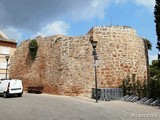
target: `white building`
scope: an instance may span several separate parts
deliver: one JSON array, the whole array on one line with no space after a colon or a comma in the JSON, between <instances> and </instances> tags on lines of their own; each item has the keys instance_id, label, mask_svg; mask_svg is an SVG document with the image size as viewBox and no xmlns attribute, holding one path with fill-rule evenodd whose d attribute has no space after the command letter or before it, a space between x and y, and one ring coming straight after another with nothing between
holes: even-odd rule
<instances>
[{"instance_id":1,"label":"white building","mask_svg":"<svg viewBox=\"0 0 160 120\"><path fill-rule=\"evenodd\" d=\"M9 76L9 69L8 71L9 67L9 60L8 63L8 68L7 65L6 56L7 56L11 57L14 52L16 49L17 44L15 40L8 39L8 38L5 34L0 31L0 79L2 79L6 78L6 67L7 69L7 79Z\"/></svg>"}]
</instances>

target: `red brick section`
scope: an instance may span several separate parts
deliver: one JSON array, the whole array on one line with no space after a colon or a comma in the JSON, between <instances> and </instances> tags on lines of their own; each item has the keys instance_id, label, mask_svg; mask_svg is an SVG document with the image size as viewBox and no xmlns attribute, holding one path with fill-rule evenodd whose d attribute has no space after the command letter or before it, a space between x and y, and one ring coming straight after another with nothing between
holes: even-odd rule
<instances>
[{"instance_id":1,"label":"red brick section","mask_svg":"<svg viewBox=\"0 0 160 120\"><path fill-rule=\"evenodd\" d=\"M4 41L0 40L0 46L5 46L9 47L16 48L17 44L17 43L10 41Z\"/></svg>"}]
</instances>

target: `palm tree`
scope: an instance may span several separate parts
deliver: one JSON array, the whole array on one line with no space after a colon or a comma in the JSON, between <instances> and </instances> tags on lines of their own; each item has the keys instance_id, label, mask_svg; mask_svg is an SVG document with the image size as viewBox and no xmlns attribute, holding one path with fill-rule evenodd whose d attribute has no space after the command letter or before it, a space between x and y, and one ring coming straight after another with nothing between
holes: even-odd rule
<instances>
[{"instance_id":1,"label":"palm tree","mask_svg":"<svg viewBox=\"0 0 160 120\"><path fill-rule=\"evenodd\" d=\"M146 64L147 66L147 84L150 78L150 72L149 67L149 63L148 50L151 50L152 49L152 45L148 39L144 38L142 38L144 42L145 48Z\"/></svg>"}]
</instances>

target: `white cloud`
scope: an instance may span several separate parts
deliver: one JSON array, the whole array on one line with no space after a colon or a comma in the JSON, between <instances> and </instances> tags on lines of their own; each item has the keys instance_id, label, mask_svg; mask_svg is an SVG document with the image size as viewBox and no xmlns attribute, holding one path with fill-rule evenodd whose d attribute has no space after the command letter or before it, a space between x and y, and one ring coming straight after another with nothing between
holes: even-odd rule
<instances>
[{"instance_id":1,"label":"white cloud","mask_svg":"<svg viewBox=\"0 0 160 120\"><path fill-rule=\"evenodd\" d=\"M152 64L152 60L157 60L158 58L158 54L154 55L149 55L149 64Z\"/></svg>"},{"instance_id":2,"label":"white cloud","mask_svg":"<svg viewBox=\"0 0 160 120\"><path fill-rule=\"evenodd\" d=\"M118 4L127 2L129 0L112 0L114 3Z\"/></svg>"},{"instance_id":3,"label":"white cloud","mask_svg":"<svg viewBox=\"0 0 160 120\"><path fill-rule=\"evenodd\" d=\"M132 4L141 5L153 11L154 5L155 5L155 1L153 0L91 0L86 4L82 5L84 6L79 6L75 9L71 11L73 12L71 13L74 20L78 21L83 20L90 20L96 18L104 19L102 18L104 18L107 7L112 5L113 4L124 4L128 2L131 2Z\"/></svg>"},{"instance_id":4,"label":"white cloud","mask_svg":"<svg viewBox=\"0 0 160 120\"><path fill-rule=\"evenodd\" d=\"M154 9L155 4L155 0L134 0L134 4L135 2L136 4L144 6L148 8L153 11Z\"/></svg>"},{"instance_id":5,"label":"white cloud","mask_svg":"<svg viewBox=\"0 0 160 120\"><path fill-rule=\"evenodd\" d=\"M22 35L17 29L10 27L2 30L6 35L9 39L13 39L18 41L18 39L19 41Z\"/></svg>"},{"instance_id":6,"label":"white cloud","mask_svg":"<svg viewBox=\"0 0 160 120\"><path fill-rule=\"evenodd\" d=\"M57 21L53 22L49 24L48 24L42 28L39 32L37 32L35 36L40 36L38 35L45 36L50 36L54 35L59 34L67 35L67 30L69 29L69 25L66 23L62 21Z\"/></svg>"},{"instance_id":7,"label":"white cloud","mask_svg":"<svg viewBox=\"0 0 160 120\"><path fill-rule=\"evenodd\" d=\"M155 0L113 0L111 1L117 4L128 2L132 2L138 5L141 5L150 9L153 10L153 9L155 5Z\"/></svg>"},{"instance_id":8,"label":"white cloud","mask_svg":"<svg viewBox=\"0 0 160 120\"><path fill-rule=\"evenodd\" d=\"M128 2L132 2L136 4L137 5L141 5L147 8L148 8L153 11L155 4L155 0L113 0L111 1L117 4L125 3Z\"/></svg>"},{"instance_id":9,"label":"white cloud","mask_svg":"<svg viewBox=\"0 0 160 120\"><path fill-rule=\"evenodd\" d=\"M85 5L85 3L83 6L79 7L73 11L72 12L73 19L77 21L82 20L89 20L97 17L100 18L104 18L105 14L105 10L109 4L109 0L92 0L92 1Z\"/></svg>"}]
</instances>

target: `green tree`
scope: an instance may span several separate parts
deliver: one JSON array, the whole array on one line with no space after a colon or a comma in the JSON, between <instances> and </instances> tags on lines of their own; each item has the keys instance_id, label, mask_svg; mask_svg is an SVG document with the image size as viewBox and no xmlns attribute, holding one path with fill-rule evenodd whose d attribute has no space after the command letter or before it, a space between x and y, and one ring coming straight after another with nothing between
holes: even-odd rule
<instances>
[{"instance_id":1,"label":"green tree","mask_svg":"<svg viewBox=\"0 0 160 120\"><path fill-rule=\"evenodd\" d=\"M151 78L148 84L147 88L149 92L148 93L148 97L151 98L156 98L154 99L159 98L160 98L160 80L152 79Z\"/></svg>"},{"instance_id":2,"label":"green tree","mask_svg":"<svg viewBox=\"0 0 160 120\"><path fill-rule=\"evenodd\" d=\"M152 65L150 65L150 75L151 79L149 81L147 86L148 92L148 97L157 98L159 97L160 99L160 70L158 66L159 62L158 60L153 60L152 63Z\"/></svg>"},{"instance_id":3,"label":"green tree","mask_svg":"<svg viewBox=\"0 0 160 120\"><path fill-rule=\"evenodd\" d=\"M150 65L150 77L153 79L160 79L160 70L158 66L158 62L159 64L158 60L153 60L152 63L152 65Z\"/></svg>"},{"instance_id":4,"label":"green tree","mask_svg":"<svg viewBox=\"0 0 160 120\"><path fill-rule=\"evenodd\" d=\"M156 4L155 5L154 13L155 17L156 31L157 39L157 47L156 47L160 52L160 0L155 0ZM158 61L159 59L158 67L160 67L160 54L158 54Z\"/></svg>"}]
</instances>

